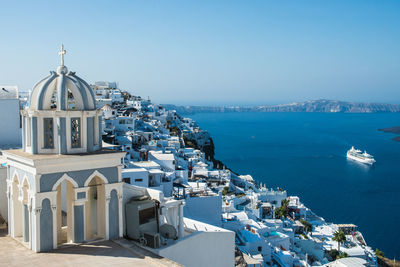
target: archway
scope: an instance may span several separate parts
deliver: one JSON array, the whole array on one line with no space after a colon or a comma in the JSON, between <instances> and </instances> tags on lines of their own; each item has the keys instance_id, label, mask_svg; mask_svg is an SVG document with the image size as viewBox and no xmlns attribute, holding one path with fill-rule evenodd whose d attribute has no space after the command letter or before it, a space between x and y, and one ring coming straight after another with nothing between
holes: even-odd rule
<instances>
[{"instance_id":1,"label":"archway","mask_svg":"<svg viewBox=\"0 0 400 267\"><path fill-rule=\"evenodd\" d=\"M75 110L77 106L76 100L71 90L69 88L67 91L67 100L68 110Z\"/></svg>"},{"instance_id":2,"label":"archway","mask_svg":"<svg viewBox=\"0 0 400 267\"><path fill-rule=\"evenodd\" d=\"M28 182L25 178L24 181L22 185L22 227L23 234L22 232L23 241L25 242L29 242L30 240L30 216L28 208L29 197L29 193L30 187Z\"/></svg>"},{"instance_id":3,"label":"archway","mask_svg":"<svg viewBox=\"0 0 400 267\"><path fill-rule=\"evenodd\" d=\"M105 238L105 227L105 211L106 207L105 194L105 183L100 177L96 176L89 181L88 186L89 187L88 194L88 200L85 204L85 214L86 234L85 239L88 240L100 239Z\"/></svg>"},{"instance_id":4,"label":"archway","mask_svg":"<svg viewBox=\"0 0 400 267\"><path fill-rule=\"evenodd\" d=\"M63 179L56 188L57 192L57 206L56 210L57 214L57 244L59 245L65 243L70 243L74 241L73 234L73 219L72 215L74 195L74 184L68 179Z\"/></svg>"},{"instance_id":5,"label":"archway","mask_svg":"<svg viewBox=\"0 0 400 267\"><path fill-rule=\"evenodd\" d=\"M14 175L12 186L12 193L13 191L12 198L13 217L12 220L13 224L12 225L13 233L13 237L16 238L21 238L23 233L22 216L23 215L22 204L20 200L19 199L19 183L18 176Z\"/></svg>"}]
</instances>

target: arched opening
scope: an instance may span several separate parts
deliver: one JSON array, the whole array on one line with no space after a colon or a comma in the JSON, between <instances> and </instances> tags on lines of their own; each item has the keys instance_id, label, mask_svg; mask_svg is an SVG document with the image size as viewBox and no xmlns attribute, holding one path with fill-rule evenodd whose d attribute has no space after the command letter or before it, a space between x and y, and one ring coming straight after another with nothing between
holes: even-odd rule
<instances>
[{"instance_id":1,"label":"arched opening","mask_svg":"<svg viewBox=\"0 0 400 267\"><path fill-rule=\"evenodd\" d=\"M82 90L80 83L70 76L69 75L66 81L66 88L65 86L66 92L66 108L69 110L83 110L84 108L84 101L81 90Z\"/></svg>"},{"instance_id":2,"label":"arched opening","mask_svg":"<svg viewBox=\"0 0 400 267\"><path fill-rule=\"evenodd\" d=\"M29 242L30 240L30 221L29 216L30 218L28 207L29 197L28 193L30 188L27 180L25 179L22 185L22 192L23 196L22 203L22 226L23 234L22 232L23 241L25 242Z\"/></svg>"},{"instance_id":3,"label":"arched opening","mask_svg":"<svg viewBox=\"0 0 400 267\"><path fill-rule=\"evenodd\" d=\"M67 91L67 102L68 110L74 110L78 107L77 106L76 100L71 90L69 88Z\"/></svg>"},{"instance_id":4,"label":"arched opening","mask_svg":"<svg viewBox=\"0 0 400 267\"><path fill-rule=\"evenodd\" d=\"M13 194L12 195L13 219L12 217L13 226L12 224L13 232L13 237L16 238L22 238L23 231L22 218L23 213L22 204L20 200L19 199L19 181L17 176L15 175L13 180L12 187Z\"/></svg>"},{"instance_id":5,"label":"arched opening","mask_svg":"<svg viewBox=\"0 0 400 267\"><path fill-rule=\"evenodd\" d=\"M58 94L57 88L56 86L52 93L50 108L51 109L55 109L57 108L57 104Z\"/></svg>"},{"instance_id":6,"label":"arched opening","mask_svg":"<svg viewBox=\"0 0 400 267\"><path fill-rule=\"evenodd\" d=\"M57 244L59 245L65 243L70 243L74 241L73 234L73 221L72 214L74 195L74 185L69 180L65 179L57 186L57 230Z\"/></svg>"},{"instance_id":7,"label":"arched opening","mask_svg":"<svg viewBox=\"0 0 400 267\"><path fill-rule=\"evenodd\" d=\"M100 239L105 238L105 211L106 207L105 194L105 184L103 180L97 176L96 176L91 179L88 185L89 188L88 193L88 200L85 204L85 210L86 234L85 239L88 240Z\"/></svg>"}]
</instances>

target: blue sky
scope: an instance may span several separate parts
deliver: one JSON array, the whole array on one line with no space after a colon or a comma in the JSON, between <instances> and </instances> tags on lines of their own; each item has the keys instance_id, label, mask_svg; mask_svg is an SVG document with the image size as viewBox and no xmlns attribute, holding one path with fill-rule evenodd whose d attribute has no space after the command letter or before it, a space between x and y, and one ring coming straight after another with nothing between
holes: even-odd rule
<instances>
[{"instance_id":1,"label":"blue sky","mask_svg":"<svg viewBox=\"0 0 400 267\"><path fill-rule=\"evenodd\" d=\"M157 103L196 104L249 104L282 103L322 98L357 101L400 103L400 1L230 1L25 1L1 1L0 41L0 84L20 86L20 90L27 91L50 70L55 70L59 63L58 50L62 41L68 51L65 60L67 67L89 82L100 80L118 81L121 88L145 97L149 96Z\"/></svg>"}]
</instances>

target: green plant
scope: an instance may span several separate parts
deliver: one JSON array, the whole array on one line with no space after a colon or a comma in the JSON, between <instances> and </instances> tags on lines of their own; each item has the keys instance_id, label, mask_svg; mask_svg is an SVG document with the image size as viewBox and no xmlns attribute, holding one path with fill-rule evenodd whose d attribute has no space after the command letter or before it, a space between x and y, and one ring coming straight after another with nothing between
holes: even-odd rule
<instances>
[{"instance_id":1,"label":"green plant","mask_svg":"<svg viewBox=\"0 0 400 267\"><path fill-rule=\"evenodd\" d=\"M179 136L180 129L179 128L175 126L176 127L173 127L169 128L170 132L170 135L173 136Z\"/></svg>"},{"instance_id":2,"label":"green plant","mask_svg":"<svg viewBox=\"0 0 400 267\"><path fill-rule=\"evenodd\" d=\"M303 233L301 233L301 235L304 239L308 239L308 236Z\"/></svg>"},{"instance_id":3,"label":"green plant","mask_svg":"<svg viewBox=\"0 0 400 267\"><path fill-rule=\"evenodd\" d=\"M280 208L276 208L275 211L275 217L278 218L282 218L282 217L286 218L288 216L288 212L287 209L286 209L283 207L278 207Z\"/></svg>"},{"instance_id":4,"label":"green plant","mask_svg":"<svg viewBox=\"0 0 400 267\"><path fill-rule=\"evenodd\" d=\"M190 147L195 149L199 149L199 147L196 141L197 140L188 139L188 138L185 134L183 137L184 142L186 146L186 147Z\"/></svg>"},{"instance_id":5,"label":"green plant","mask_svg":"<svg viewBox=\"0 0 400 267\"><path fill-rule=\"evenodd\" d=\"M332 260L341 259L339 258L344 258L348 257L348 254L345 252L339 252L339 251L335 249L331 249L333 250L328 251L328 253L332 259Z\"/></svg>"},{"instance_id":6,"label":"green plant","mask_svg":"<svg viewBox=\"0 0 400 267\"><path fill-rule=\"evenodd\" d=\"M347 256L349 255L345 252L341 252L343 253L339 253L339 256L338 254L337 259L349 257Z\"/></svg>"},{"instance_id":7,"label":"green plant","mask_svg":"<svg viewBox=\"0 0 400 267\"><path fill-rule=\"evenodd\" d=\"M285 207L286 209L288 206L290 201L288 200L290 199L284 199L281 201L281 205Z\"/></svg>"},{"instance_id":8,"label":"green plant","mask_svg":"<svg viewBox=\"0 0 400 267\"><path fill-rule=\"evenodd\" d=\"M223 196L227 195L229 191L229 187L227 186L223 188L222 193Z\"/></svg>"},{"instance_id":9,"label":"green plant","mask_svg":"<svg viewBox=\"0 0 400 267\"><path fill-rule=\"evenodd\" d=\"M312 224L307 221L303 219L298 220L304 225L304 230L307 232L312 232Z\"/></svg>"},{"instance_id":10,"label":"green plant","mask_svg":"<svg viewBox=\"0 0 400 267\"><path fill-rule=\"evenodd\" d=\"M285 218L287 217L289 213L288 209L289 201L288 199L283 199L281 202L281 207L275 209L275 218L280 218L284 217Z\"/></svg>"},{"instance_id":11,"label":"green plant","mask_svg":"<svg viewBox=\"0 0 400 267\"><path fill-rule=\"evenodd\" d=\"M338 250L334 249L333 249L329 251L328 252L328 253L333 260L337 260L335 259L337 258L339 254Z\"/></svg>"},{"instance_id":12,"label":"green plant","mask_svg":"<svg viewBox=\"0 0 400 267\"><path fill-rule=\"evenodd\" d=\"M381 257L385 257L385 256L384 252L379 250L379 249L376 248L375 252L376 256Z\"/></svg>"},{"instance_id":13,"label":"green plant","mask_svg":"<svg viewBox=\"0 0 400 267\"><path fill-rule=\"evenodd\" d=\"M340 244L346 241L346 237L343 231L341 229L340 231L336 231L334 234L333 238L331 239L338 242L338 250L340 253Z\"/></svg>"}]
</instances>

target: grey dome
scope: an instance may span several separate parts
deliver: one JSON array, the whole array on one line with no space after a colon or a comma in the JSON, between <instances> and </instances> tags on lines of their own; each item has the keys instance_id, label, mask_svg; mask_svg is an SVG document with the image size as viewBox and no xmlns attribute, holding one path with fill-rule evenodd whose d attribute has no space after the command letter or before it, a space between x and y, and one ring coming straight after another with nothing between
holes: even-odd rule
<instances>
[{"instance_id":1,"label":"grey dome","mask_svg":"<svg viewBox=\"0 0 400 267\"><path fill-rule=\"evenodd\" d=\"M69 72L65 66L60 66L57 71L58 72L51 71L49 76L38 82L34 87L31 95L29 108L33 110L48 110L53 109L53 102L56 102L56 110L68 110L68 95L73 96L74 105L74 110L95 110L96 108L94 93L90 86L82 79L75 74L75 72Z\"/></svg>"}]
</instances>

